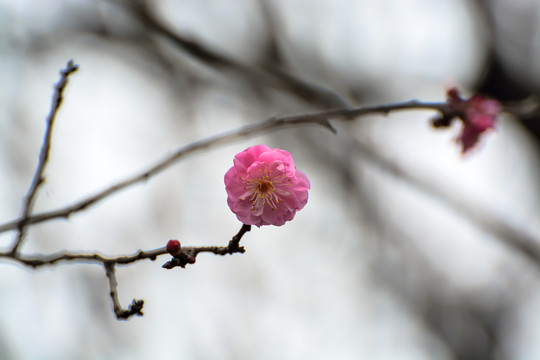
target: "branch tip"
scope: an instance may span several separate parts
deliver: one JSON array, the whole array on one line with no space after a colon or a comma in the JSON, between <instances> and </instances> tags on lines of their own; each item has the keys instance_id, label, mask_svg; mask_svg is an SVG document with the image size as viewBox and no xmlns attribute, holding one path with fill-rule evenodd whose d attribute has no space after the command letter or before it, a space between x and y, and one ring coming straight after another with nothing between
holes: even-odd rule
<instances>
[{"instance_id":1,"label":"branch tip","mask_svg":"<svg viewBox=\"0 0 540 360\"><path fill-rule=\"evenodd\" d=\"M142 311L142 310L144 306L144 300L140 299L133 299L131 304L128 307L128 309L122 309L118 311L114 311L117 318L117 320L127 320L133 316L137 316L141 317L145 315Z\"/></svg>"},{"instance_id":2,"label":"branch tip","mask_svg":"<svg viewBox=\"0 0 540 360\"><path fill-rule=\"evenodd\" d=\"M25 226L29 223L29 219L34 203L36 195L40 187L45 181L44 173L48 160L50 151L52 134L54 122L62 101L63 96L63 92L67 84L69 75L78 70L78 65L74 64L73 60L69 60L65 68L59 72L61 76L58 82L55 84L51 109L47 117L44 137L39 156L39 160L31 183L27 193L24 199L21 214L21 219L17 224L17 235L11 250L9 253L15 257L24 240L25 234Z\"/></svg>"}]
</instances>

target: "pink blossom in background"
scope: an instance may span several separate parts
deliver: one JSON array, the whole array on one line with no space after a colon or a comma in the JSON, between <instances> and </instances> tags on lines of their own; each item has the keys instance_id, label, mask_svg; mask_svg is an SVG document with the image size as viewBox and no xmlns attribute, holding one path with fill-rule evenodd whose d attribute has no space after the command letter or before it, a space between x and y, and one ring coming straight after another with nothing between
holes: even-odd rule
<instances>
[{"instance_id":1,"label":"pink blossom in background","mask_svg":"<svg viewBox=\"0 0 540 360\"><path fill-rule=\"evenodd\" d=\"M293 219L297 211L302 209L307 203L310 186L308 178L300 171L295 168L294 162L290 153L277 148L273 149L265 145L255 145L237 154L234 159L234 164L225 175L225 186L228 197L227 201L230 208L240 221L247 225L273 225L280 226Z\"/></svg>"},{"instance_id":2,"label":"pink blossom in background","mask_svg":"<svg viewBox=\"0 0 540 360\"><path fill-rule=\"evenodd\" d=\"M488 99L480 95L475 95L467 100L460 98L457 88L452 88L447 91L448 103L461 119L463 123L461 132L456 139L457 143L462 145L462 154L466 153L477 144L481 135L488 130L494 129L496 117L502 110L502 106L498 101Z\"/></svg>"}]
</instances>

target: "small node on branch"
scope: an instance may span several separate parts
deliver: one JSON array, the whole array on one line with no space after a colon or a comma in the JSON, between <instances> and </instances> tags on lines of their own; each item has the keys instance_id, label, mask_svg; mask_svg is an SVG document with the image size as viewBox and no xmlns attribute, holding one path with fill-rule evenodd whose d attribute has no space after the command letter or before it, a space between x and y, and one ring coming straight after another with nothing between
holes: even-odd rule
<instances>
[{"instance_id":1,"label":"small node on branch","mask_svg":"<svg viewBox=\"0 0 540 360\"><path fill-rule=\"evenodd\" d=\"M127 320L132 316L136 315L137 316L144 316L142 309L144 305L144 300L140 299L142 300L133 299L132 303L128 306L128 309L121 309L117 311L115 311L115 314L118 320Z\"/></svg>"},{"instance_id":2,"label":"small node on branch","mask_svg":"<svg viewBox=\"0 0 540 360\"><path fill-rule=\"evenodd\" d=\"M337 130L327 118L321 120L320 124L334 134L336 134L338 133Z\"/></svg>"},{"instance_id":3,"label":"small node on branch","mask_svg":"<svg viewBox=\"0 0 540 360\"><path fill-rule=\"evenodd\" d=\"M236 253L244 253L245 251L244 247L240 246L240 242L245 233L251 231L251 225L242 224L242 226L238 233L230 240L225 253L231 254Z\"/></svg>"},{"instance_id":4,"label":"small node on branch","mask_svg":"<svg viewBox=\"0 0 540 360\"><path fill-rule=\"evenodd\" d=\"M455 117L455 115L449 116L445 114L444 115L436 117L431 120L431 123L434 128L449 127L450 127L452 122Z\"/></svg>"},{"instance_id":5,"label":"small node on branch","mask_svg":"<svg viewBox=\"0 0 540 360\"><path fill-rule=\"evenodd\" d=\"M169 261L162 265L162 268L169 269L170 269L180 266L178 267L184 268L188 264L193 264L197 261L196 260L195 256L187 254L181 251L177 254L172 256L174 257Z\"/></svg>"},{"instance_id":6,"label":"small node on branch","mask_svg":"<svg viewBox=\"0 0 540 360\"><path fill-rule=\"evenodd\" d=\"M242 224L242 226L238 233L232 237L227 246L192 247L188 247L182 248L178 240L169 240L166 247L167 251L174 257L171 260L162 265L163 268L170 269L177 267L185 268L186 264L195 264L197 255L202 252L207 252L223 256L228 254L243 253L245 252L244 246L240 246L240 242L245 233L251 230L251 225Z\"/></svg>"},{"instance_id":7,"label":"small node on branch","mask_svg":"<svg viewBox=\"0 0 540 360\"><path fill-rule=\"evenodd\" d=\"M161 266L166 269L171 269L175 267L179 266L183 268L188 264L192 264L196 261L195 257L191 255L184 252L183 251L181 244L178 240L170 239L167 244L166 247L167 252L174 257L169 261Z\"/></svg>"}]
</instances>

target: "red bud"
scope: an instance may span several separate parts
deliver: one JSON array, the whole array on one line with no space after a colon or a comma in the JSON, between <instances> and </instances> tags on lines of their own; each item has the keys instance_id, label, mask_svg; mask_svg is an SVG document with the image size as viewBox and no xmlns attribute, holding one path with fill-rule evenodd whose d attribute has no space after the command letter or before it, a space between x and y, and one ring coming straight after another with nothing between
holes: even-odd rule
<instances>
[{"instance_id":1,"label":"red bud","mask_svg":"<svg viewBox=\"0 0 540 360\"><path fill-rule=\"evenodd\" d=\"M180 242L177 240L169 240L167 244L166 248L169 254L173 256L177 256L181 254L182 250Z\"/></svg>"}]
</instances>

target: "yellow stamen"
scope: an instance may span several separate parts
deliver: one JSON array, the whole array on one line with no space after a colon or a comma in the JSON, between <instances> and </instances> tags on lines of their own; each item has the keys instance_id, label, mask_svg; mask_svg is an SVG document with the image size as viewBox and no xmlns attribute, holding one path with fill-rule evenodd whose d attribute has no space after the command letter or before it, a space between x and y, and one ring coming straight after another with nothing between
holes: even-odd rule
<instances>
[{"instance_id":1,"label":"yellow stamen","mask_svg":"<svg viewBox=\"0 0 540 360\"><path fill-rule=\"evenodd\" d=\"M252 208L253 211L259 209L268 204L272 210L276 210L280 200L278 194L287 196L286 192L276 188L276 186L282 183L282 176L272 177L272 171L268 169L268 165L263 168L259 168L255 177L251 174L246 178L242 180L246 185L244 189L246 190L246 195L251 194Z\"/></svg>"}]
</instances>

